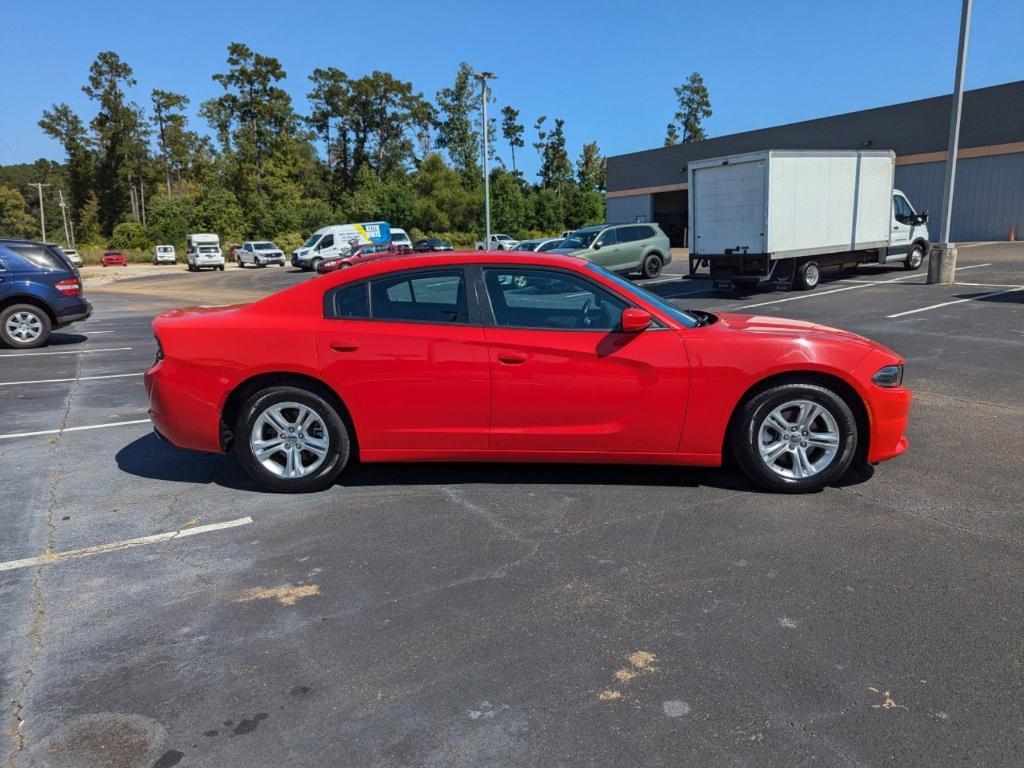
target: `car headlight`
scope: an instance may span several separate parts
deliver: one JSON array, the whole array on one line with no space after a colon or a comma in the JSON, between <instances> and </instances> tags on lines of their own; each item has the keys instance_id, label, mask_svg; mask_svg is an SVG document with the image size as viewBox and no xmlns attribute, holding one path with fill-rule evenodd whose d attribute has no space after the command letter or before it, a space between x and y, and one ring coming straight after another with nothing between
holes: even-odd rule
<instances>
[{"instance_id":1,"label":"car headlight","mask_svg":"<svg viewBox=\"0 0 1024 768\"><path fill-rule=\"evenodd\" d=\"M872 376L872 381L878 386L890 388L900 386L902 383L904 368L903 364L896 364L883 367Z\"/></svg>"}]
</instances>

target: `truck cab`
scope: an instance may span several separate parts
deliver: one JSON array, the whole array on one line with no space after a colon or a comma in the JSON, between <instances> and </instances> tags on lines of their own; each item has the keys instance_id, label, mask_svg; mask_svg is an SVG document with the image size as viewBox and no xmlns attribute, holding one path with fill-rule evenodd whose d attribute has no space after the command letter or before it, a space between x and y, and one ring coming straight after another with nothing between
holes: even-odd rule
<instances>
[{"instance_id":1,"label":"truck cab","mask_svg":"<svg viewBox=\"0 0 1024 768\"><path fill-rule=\"evenodd\" d=\"M927 226L928 212L917 213L907 197L900 189L893 189L892 206L891 236L889 246L879 253L879 263L903 263L907 269L915 270L919 268L928 252L930 239Z\"/></svg>"},{"instance_id":2,"label":"truck cab","mask_svg":"<svg viewBox=\"0 0 1024 768\"><path fill-rule=\"evenodd\" d=\"M519 241L506 234L491 234L489 240L476 241L476 249L481 250L494 251L513 250L519 245Z\"/></svg>"}]
</instances>

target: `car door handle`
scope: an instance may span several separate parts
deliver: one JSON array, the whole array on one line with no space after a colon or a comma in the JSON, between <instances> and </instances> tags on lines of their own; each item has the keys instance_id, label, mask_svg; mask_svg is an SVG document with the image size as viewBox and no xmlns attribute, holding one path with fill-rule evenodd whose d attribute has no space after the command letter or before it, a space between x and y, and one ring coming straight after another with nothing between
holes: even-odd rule
<instances>
[{"instance_id":1,"label":"car door handle","mask_svg":"<svg viewBox=\"0 0 1024 768\"><path fill-rule=\"evenodd\" d=\"M522 353L499 353L498 358L499 362L510 365L515 365L523 363L527 360L527 355Z\"/></svg>"},{"instance_id":2,"label":"car door handle","mask_svg":"<svg viewBox=\"0 0 1024 768\"><path fill-rule=\"evenodd\" d=\"M359 347L358 344L351 342L331 342L330 347L333 351L344 352L350 352L357 351Z\"/></svg>"}]
</instances>

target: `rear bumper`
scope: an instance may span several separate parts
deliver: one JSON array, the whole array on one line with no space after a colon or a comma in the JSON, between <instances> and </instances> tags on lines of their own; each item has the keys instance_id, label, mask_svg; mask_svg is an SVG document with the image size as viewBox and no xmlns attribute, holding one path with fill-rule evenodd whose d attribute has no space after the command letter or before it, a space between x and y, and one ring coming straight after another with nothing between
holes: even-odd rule
<instances>
[{"instance_id":1,"label":"rear bumper","mask_svg":"<svg viewBox=\"0 0 1024 768\"><path fill-rule=\"evenodd\" d=\"M144 374L145 385L149 401L149 415L155 431L163 439L179 447L214 453L222 452L220 437L220 388L208 388L204 377L198 376L194 367L176 361L164 359L159 361Z\"/></svg>"},{"instance_id":2,"label":"rear bumper","mask_svg":"<svg viewBox=\"0 0 1024 768\"><path fill-rule=\"evenodd\" d=\"M93 311L93 305L86 299L83 298L71 306L67 306L55 311L56 322L55 326L60 327L89 318Z\"/></svg>"}]
</instances>

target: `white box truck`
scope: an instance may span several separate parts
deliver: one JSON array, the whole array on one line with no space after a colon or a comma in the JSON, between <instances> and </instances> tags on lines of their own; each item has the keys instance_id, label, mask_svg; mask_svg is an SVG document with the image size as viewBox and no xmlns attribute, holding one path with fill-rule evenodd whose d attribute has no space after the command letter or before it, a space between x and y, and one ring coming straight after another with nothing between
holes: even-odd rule
<instances>
[{"instance_id":1,"label":"white box truck","mask_svg":"<svg viewBox=\"0 0 1024 768\"><path fill-rule=\"evenodd\" d=\"M218 234L202 233L188 235L186 239L187 248L186 257L189 272L197 272L204 268L210 268L224 272L225 262L221 249Z\"/></svg>"},{"instance_id":2,"label":"white box truck","mask_svg":"<svg viewBox=\"0 0 1024 768\"><path fill-rule=\"evenodd\" d=\"M764 279L781 288L812 289L819 283L822 269L851 268L863 263L902 262L907 269L919 269L928 251L927 211L918 215L904 194L893 187L895 156L891 151L847 150L768 150L691 162L688 166L690 274L707 265L716 288L752 288Z\"/></svg>"}]
</instances>

